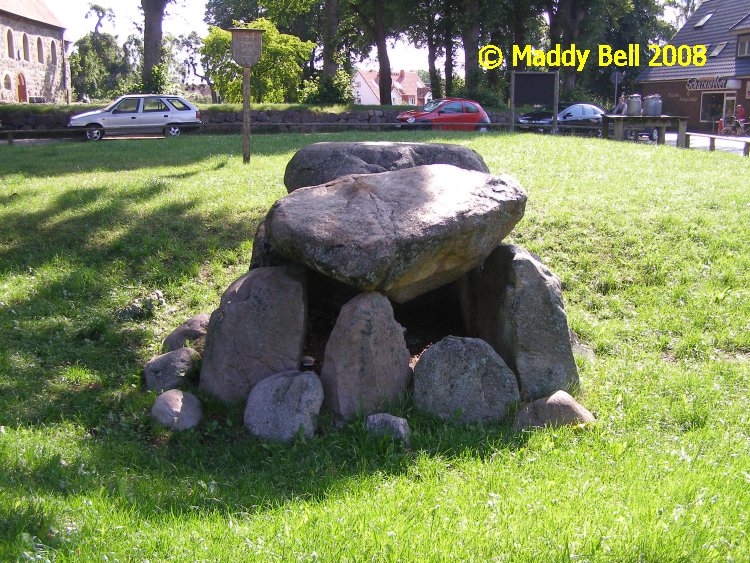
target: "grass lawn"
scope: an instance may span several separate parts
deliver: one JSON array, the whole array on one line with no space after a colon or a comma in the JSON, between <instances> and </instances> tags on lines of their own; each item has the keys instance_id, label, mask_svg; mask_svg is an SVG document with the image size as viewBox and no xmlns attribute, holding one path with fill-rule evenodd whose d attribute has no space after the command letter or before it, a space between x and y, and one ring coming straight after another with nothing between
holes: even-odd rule
<instances>
[{"instance_id":1,"label":"grass lawn","mask_svg":"<svg viewBox=\"0 0 750 563\"><path fill-rule=\"evenodd\" d=\"M690 561L747 560L750 549L750 160L739 156L597 140L532 135L407 132L253 136L252 165L242 166L239 136L209 136L0 147L0 511L0 560L215 561L277 560L376 561L500 560L521 561ZM143 389L139 373L169 331L194 314L213 310L227 284L247 270L256 225L273 201L284 194L283 167L297 148L314 141L363 139L455 141L479 150L494 173L514 173L528 192L527 214L509 239L535 251L561 278L571 327L595 350L595 360L579 360L583 402L600 420L594 427L513 435L507 427L446 427L402 407L413 428L413 450L369 440L360 421L338 431L325 417L316 438L283 446L253 440L242 427L242 410L205 401L206 418L197 430L175 435L154 426L148 414L155 395ZM145 321L119 322L116 311L156 289L162 289L168 304Z\"/></svg>"}]
</instances>

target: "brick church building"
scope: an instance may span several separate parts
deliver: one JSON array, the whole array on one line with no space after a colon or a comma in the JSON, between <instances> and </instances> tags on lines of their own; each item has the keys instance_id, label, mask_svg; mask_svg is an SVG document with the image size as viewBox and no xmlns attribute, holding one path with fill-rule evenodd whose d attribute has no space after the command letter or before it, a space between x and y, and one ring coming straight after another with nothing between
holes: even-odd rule
<instances>
[{"instance_id":1,"label":"brick church building","mask_svg":"<svg viewBox=\"0 0 750 563\"><path fill-rule=\"evenodd\" d=\"M42 0L0 0L0 103L16 103L37 102L60 103L69 101L70 91L70 70L67 58L64 36L65 29Z\"/></svg>"}]
</instances>

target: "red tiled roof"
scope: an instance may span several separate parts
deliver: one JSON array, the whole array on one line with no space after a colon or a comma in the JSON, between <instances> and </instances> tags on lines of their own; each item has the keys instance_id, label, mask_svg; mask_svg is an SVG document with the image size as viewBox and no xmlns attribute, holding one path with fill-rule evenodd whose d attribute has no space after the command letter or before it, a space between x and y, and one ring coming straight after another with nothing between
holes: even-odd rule
<instances>
[{"instance_id":1,"label":"red tiled roof","mask_svg":"<svg viewBox=\"0 0 750 563\"><path fill-rule=\"evenodd\" d=\"M415 101L418 97L419 89L424 88L425 86L416 72L410 71L391 71L392 87L397 90L402 97L414 97ZM359 73L378 99L379 99L379 90L378 86L379 80L379 72L368 70L359 70ZM401 72L405 75L401 79Z\"/></svg>"},{"instance_id":2,"label":"red tiled roof","mask_svg":"<svg viewBox=\"0 0 750 563\"><path fill-rule=\"evenodd\" d=\"M0 10L12 14L37 22L39 22L57 28L64 29L63 25L46 5L43 0L0 0Z\"/></svg>"}]
</instances>

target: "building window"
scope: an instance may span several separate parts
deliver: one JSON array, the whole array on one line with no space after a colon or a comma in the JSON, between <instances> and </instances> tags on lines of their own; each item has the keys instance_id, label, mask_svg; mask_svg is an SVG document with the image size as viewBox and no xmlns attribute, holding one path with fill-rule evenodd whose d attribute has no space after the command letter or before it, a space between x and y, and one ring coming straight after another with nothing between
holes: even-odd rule
<instances>
[{"instance_id":1,"label":"building window","mask_svg":"<svg viewBox=\"0 0 750 563\"><path fill-rule=\"evenodd\" d=\"M15 53L14 40L12 30L8 29L7 34L7 46L8 50L7 53L9 58L15 58Z\"/></svg>"},{"instance_id":2,"label":"building window","mask_svg":"<svg viewBox=\"0 0 750 563\"><path fill-rule=\"evenodd\" d=\"M27 34L23 33L23 59L27 61L30 61L30 54L29 43Z\"/></svg>"},{"instance_id":3,"label":"building window","mask_svg":"<svg viewBox=\"0 0 750 563\"><path fill-rule=\"evenodd\" d=\"M10 76L6 74L4 78L4 88L7 90L12 90L12 83L11 78Z\"/></svg>"},{"instance_id":4,"label":"building window","mask_svg":"<svg viewBox=\"0 0 750 563\"><path fill-rule=\"evenodd\" d=\"M715 48L710 52L709 56L711 57L715 57L719 55L727 45L727 42L722 42L718 44L717 44Z\"/></svg>"},{"instance_id":5,"label":"building window","mask_svg":"<svg viewBox=\"0 0 750 563\"><path fill-rule=\"evenodd\" d=\"M57 64L57 57L56 44L54 40L52 40L51 43L50 51L51 59L51 64L54 66L58 65Z\"/></svg>"},{"instance_id":6,"label":"building window","mask_svg":"<svg viewBox=\"0 0 750 563\"><path fill-rule=\"evenodd\" d=\"M703 92L701 97L700 122L715 122L727 115L733 115L736 102L736 94L733 92Z\"/></svg>"},{"instance_id":7,"label":"building window","mask_svg":"<svg viewBox=\"0 0 750 563\"><path fill-rule=\"evenodd\" d=\"M696 23L694 27L696 28L700 28L704 26L709 20L712 16L714 12L709 12L711 13L706 14L701 20Z\"/></svg>"},{"instance_id":8,"label":"building window","mask_svg":"<svg viewBox=\"0 0 750 563\"><path fill-rule=\"evenodd\" d=\"M743 57L750 56L750 35L746 36L738 37L738 56Z\"/></svg>"},{"instance_id":9,"label":"building window","mask_svg":"<svg viewBox=\"0 0 750 563\"><path fill-rule=\"evenodd\" d=\"M44 64L44 56L42 39L38 37L37 42L37 58L39 63Z\"/></svg>"}]
</instances>

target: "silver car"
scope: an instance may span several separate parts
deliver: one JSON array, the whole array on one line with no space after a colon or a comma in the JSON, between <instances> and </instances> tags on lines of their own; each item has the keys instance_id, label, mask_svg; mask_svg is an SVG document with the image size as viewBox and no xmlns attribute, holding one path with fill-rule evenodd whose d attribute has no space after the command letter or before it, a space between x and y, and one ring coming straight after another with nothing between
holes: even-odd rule
<instances>
[{"instance_id":1,"label":"silver car","mask_svg":"<svg viewBox=\"0 0 750 563\"><path fill-rule=\"evenodd\" d=\"M198 128L203 125L200 119L200 110L185 99L172 95L126 95L118 98L104 109L75 115L71 117L67 127L81 128L87 140L98 141L106 134L162 133L168 137L177 137L183 130Z\"/></svg>"}]
</instances>

